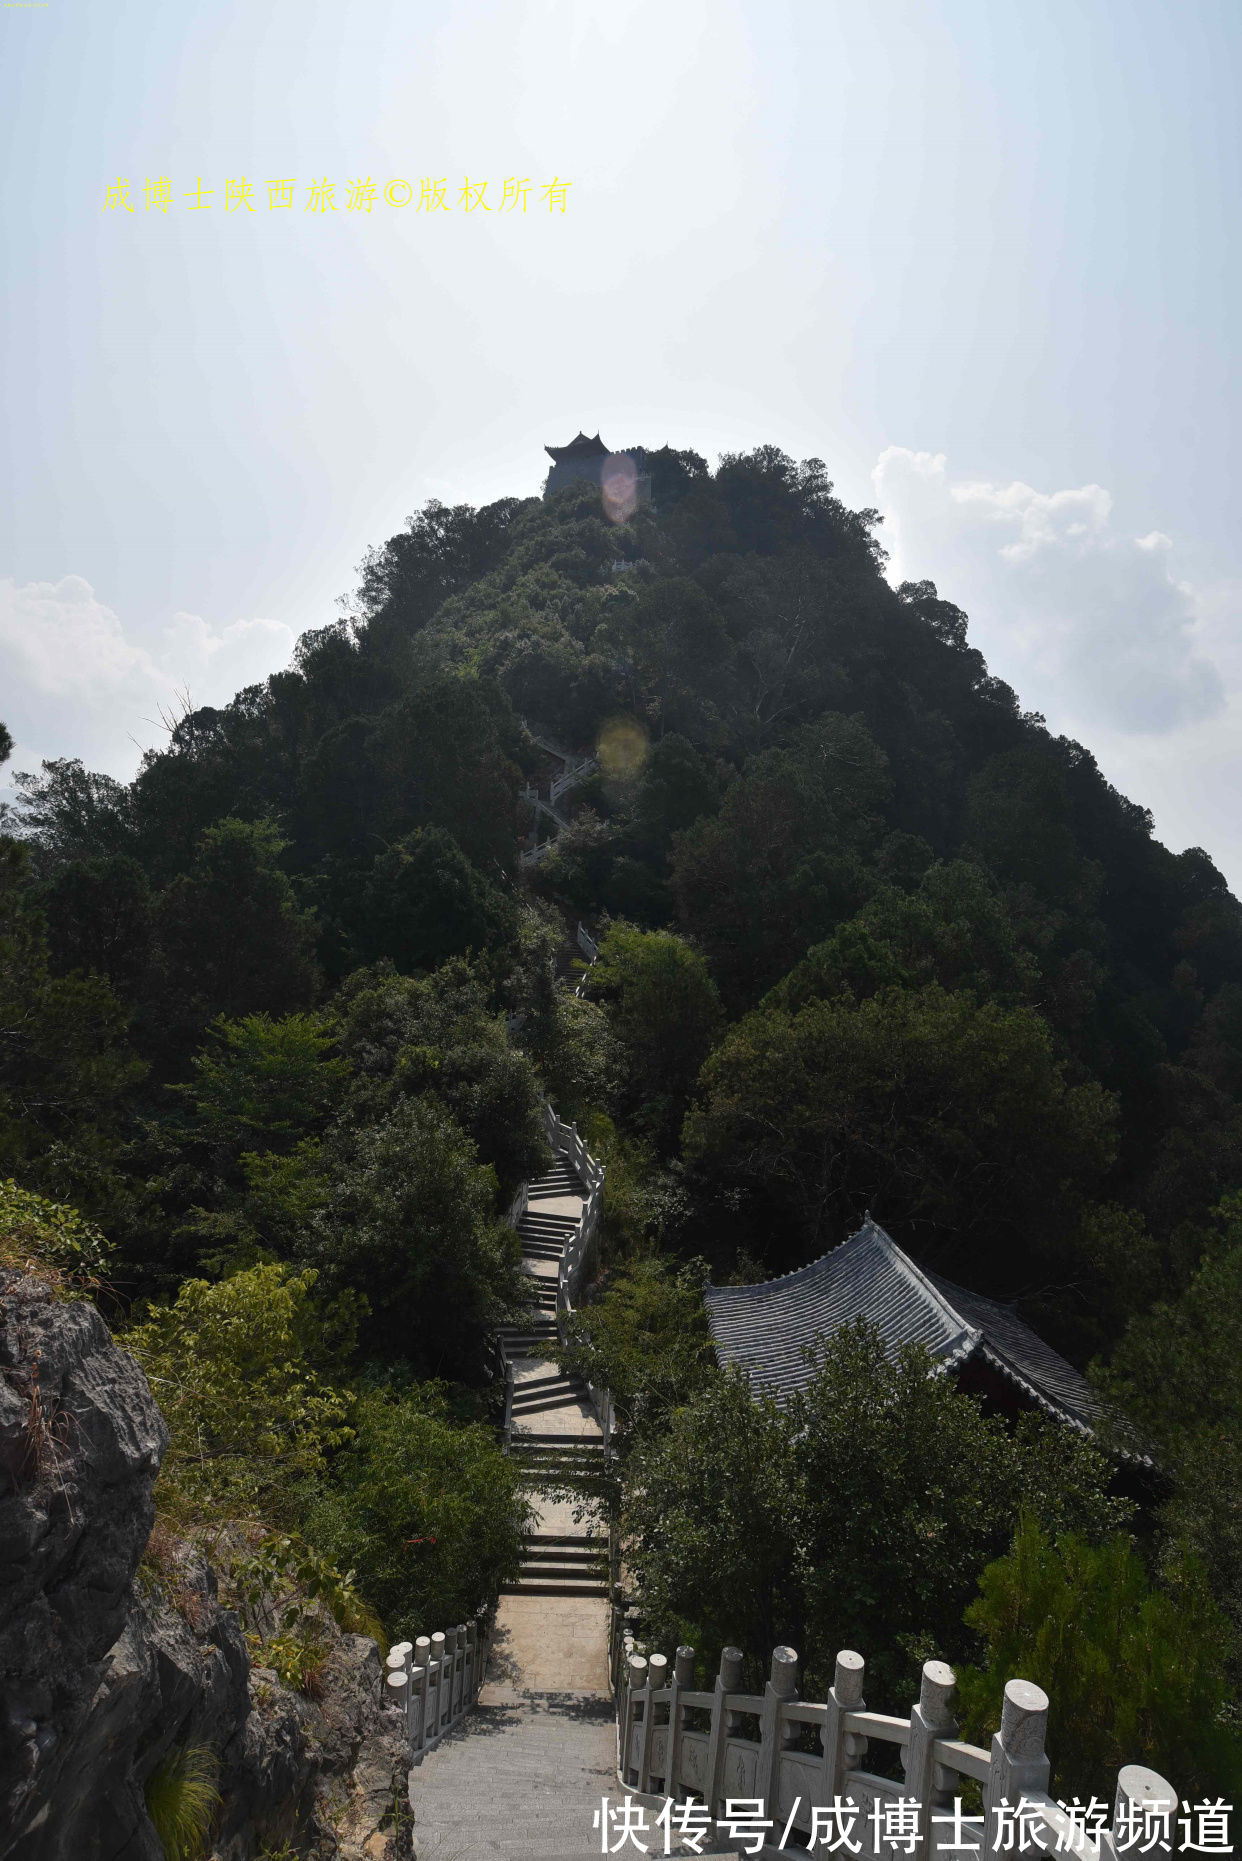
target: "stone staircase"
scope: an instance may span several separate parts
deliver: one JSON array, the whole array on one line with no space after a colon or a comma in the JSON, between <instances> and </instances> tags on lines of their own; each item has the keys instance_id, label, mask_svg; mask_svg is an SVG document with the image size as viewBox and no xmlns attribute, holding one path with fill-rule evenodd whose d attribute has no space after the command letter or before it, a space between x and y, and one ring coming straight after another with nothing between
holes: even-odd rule
<instances>
[{"instance_id":1,"label":"stone staircase","mask_svg":"<svg viewBox=\"0 0 1242 1861\"><path fill-rule=\"evenodd\" d=\"M509 1451L522 1469L537 1518L524 1546L519 1576L500 1593L487 1675L477 1706L411 1769L409 1793L417 1861L583 1861L602 1850L595 1821L603 1798L616 1805L624 1798L616 1779L616 1725L608 1677L609 1572L606 1534L579 1501L549 1495L567 1477L603 1472L604 1435L584 1383L563 1371L548 1353L557 1336L557 1287L566 1246L578 1231L588 1189L562 1156L550 1170L527 1186L527 1207L516 1221L530 1293L529 1314L499 1329L513 1375Z\"/></svg>"},{"instance_id":2,"label":"stone staircase","mask_svg":"<svg viewBox=\"0 0 1242 1861\"><path fill-rule=\"evenodd\" d=\"M563 1861L584 1861L601 1853L601 1835L594 1823L603 1797L618 1805L624 1796L616 1781L616 1719L611 1698L561 1694L475 1708L411 1773L410 1798L415 1817L414 1840L418 1861ZM660 1801L631 1794L654 1817Z\"/></svg>"},{"instance_id":3,"label":"stone staircase","mask_svg":"<svg viewBox=\"0 0 1242 1861\"><path fill-rule=\"evenodd\" d=\"M603 1537L590 1534L552 1533L535 1532L528 1536L519 1579L513 1584L502 1587L501 1595L535 1594L569 1597L608 1596L607 1542Z\"/></svg>"}]
</instances>

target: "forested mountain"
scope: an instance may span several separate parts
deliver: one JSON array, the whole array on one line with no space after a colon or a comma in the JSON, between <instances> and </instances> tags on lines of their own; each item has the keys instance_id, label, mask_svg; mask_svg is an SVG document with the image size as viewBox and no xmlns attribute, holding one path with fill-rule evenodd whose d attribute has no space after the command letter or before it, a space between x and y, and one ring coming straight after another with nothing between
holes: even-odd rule
<instances>
[{"instance_id":1,"label":"forested mountain","mask_svg":"<svg viewBox=\"0 0 1242 1861\"><path fill-rule=\"evenodd\" d=\"M787 1272L845 1238L868 1207L911 1255L975 1290L1012 1299L1076 1362L1113 1358L1113 1386L1184 1479L1170 1504L1210 1562L1213 1592L1238 1629L1242 1534L1234 1504L1196 1514L1196 1483L1238 1466L1236 1368L1183 1408L1168 1393L1173 1348L1206 1362L1238 1304L1235 1246L1242 1175L1242 911L1206 852L1164 849L1146 812L1109 786L1086 747L1050 733L969 645L967 617L928 582L888 586L876 512L844 507L819 464L765 448L708 466L693 453L647 453L653 503L612 524L592 486L475 509L431 504L367 558L342 618L303 635L292 666L219 708L187 712L126 785L64 759L20 777L0 874L0 1175L86 1215L109 1236L112 1297L155 1332L190 1280L217 1290L262 1271L314 1289L315 1335L292 1313L307 1378L365 1384L374 1442L420 1377L479 1386L489 1324L515 1300L516 1251L500 1216L516 1185L544 1162L540 1094L589 1123L609 1156L612 1245L707 1261L715 1279ZM519 791L552 766L536 737L601 758L550 858L522 868L537 823ZM355 1440L345 1499L320 1498L322 1543L355 1552L363 1471ZM582 916L603 943L585 1001L560 985L567 934Z\"/></svg>"},{"instance_id":2,"label":"forested mountain","mask_svg":"<svg viewBox=\"0 0 1242 1861\"><path fill-rule=\"evenodd\" d=\"M1152 838L1150 817L1107 784L1085 747L1050 734L968 645L966 617L925 582L888 588L874 512L846 510L814 460L800 467L770 448L707 468L694 454L654 454L654 504L620 528L605 521L592 487L475 510L432 505L367 559L350 615L303 637L293 667L217 709L189 712L127 787L66 760L20 780L23 850L9 849L6 906L25 968L46 966L48 1030L8 1038L6 1154L42 1184L140 1230L129 1179L150 1118L188 1138L194 1057L213 1018L316 1010L360 966L387 962L410 977L472 951L479 998L495 1007L523 984L515 853L528 821L516 793L541 760L522 723L571 747L603 742L604 770L540 888L582 914L677 930L702 955L724 1019L698 1050L630 1056L621 1095L667 1159L678 1155L683 1112L690 1221L784 1271L841 1237L866 1203L917 1252L987 1290L1051 1295L1064 1324L1107 1336L1125 1305L1168 1289L1197 1247L1183 1232L1242 1179L1242 913L1206 853L1171 854ZM766 1138L774 1104L791 1114Z\"/></svg>"}]
</instances>

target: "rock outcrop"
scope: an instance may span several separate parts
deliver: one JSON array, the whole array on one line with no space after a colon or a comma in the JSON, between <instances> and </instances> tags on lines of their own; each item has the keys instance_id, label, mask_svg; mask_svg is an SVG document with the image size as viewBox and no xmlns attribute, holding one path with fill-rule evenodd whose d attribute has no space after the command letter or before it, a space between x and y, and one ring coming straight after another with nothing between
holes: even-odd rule
<instances>
[{"instance_id":1,"label":"rock outcrop","mask_svg":"<svg viewBox=\"0 0 1242 1861\"><path fill-rule=\"evenodd\" d=\"M163 1848L146 1806L146 1781L168 1755L205 1746L217 1760L221 1798L212 1851L218 1861L243 1861L284 1845L313 1861L393 1861L410 1851L399 1808L408 1760L392 1717L381 1711L381 1661L375 1642L323 1625L330 1646L314 1700L290 1690L265 1668L252 1669L238 1616L219 1602L215 1575L199 1549L161 1534L158 1557L139 1568L155 1520L152 1490L168 1435L142 1373L90 1303L60 1301L37 1279L0 1275L0 1754L0 1861L163 1861Z\"/></svg>"},{"instance_id":2,"label":"rock outcrop","mask_svg":"<svg viewBox=\"0 0 1242 1861\"><path fill-rule=\"evenodd\" d=\"M0 1705L6 1734L0 1749L0 1853L20 1853L23 1861L58 1853L49 1833L53 1810L73 1788L81 1767L83 1730L110 1651L127 1626L135 1572L154 1521L152 1489L168 1434L137 1363L115 1346L100 1313L90 1303L58 1301L40 1280L8 1274L0 1285Z\"/></svg>"}]
</instances>

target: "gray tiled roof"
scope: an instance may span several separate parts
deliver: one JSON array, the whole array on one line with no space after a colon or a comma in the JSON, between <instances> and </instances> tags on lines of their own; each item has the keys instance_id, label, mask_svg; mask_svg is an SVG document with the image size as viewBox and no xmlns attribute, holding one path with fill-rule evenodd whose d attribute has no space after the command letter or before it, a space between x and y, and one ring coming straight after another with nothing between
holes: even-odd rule
<instances>
[{"instance_id":1,"label":"gray tiled roof","mask_svg":"<svg viewBox=\"0 0 1242 1861\"><path fill-rule=\"evenodd\" d=\"M1046 1411L1086 1433L1093 1433L1100 1409L1083 1377L1004 1305L965 1290L916 1266L884 1230L868 1218L861 1229L842 1245L796 1272L758 1285L705 1288L704 1299L720 1363L739 1365L755 1383L782 1399L811 1380L803 1349L861 1316L877 1326L892 1350L911 1342L923 1343L944 1368L958 1368L978 1354Z\"/></svg>"}]
</instances>

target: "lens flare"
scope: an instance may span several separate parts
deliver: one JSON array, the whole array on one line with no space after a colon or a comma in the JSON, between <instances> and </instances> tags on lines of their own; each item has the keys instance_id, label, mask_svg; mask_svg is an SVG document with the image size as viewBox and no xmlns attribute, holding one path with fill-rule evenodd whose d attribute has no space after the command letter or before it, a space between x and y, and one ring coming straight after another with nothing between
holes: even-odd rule
<instances>
[{"instance_id":1,"label":"lens flare","mask_svg":"<svg viewBox=\"0 0 1242 1861\"><path fill-rule=\"evenodd\" d=\"M609 454L601 469L601 487L605 515L615 523L627 523L637 507L637 468L634 459L624 454Z\"/></svg>"},{"instance_id":2,"label":"lens flare","mask_svg":"<svg viewBox=\"0 0 1242 1861\"><path fill-rule=\"evenodd\" d=\"M597 751L602 770L607 781L622 784L638 775L646 759L648 744L647 732L638 720L627 714L609 719L600 729Z\"/></svg>"}]
</instances>

